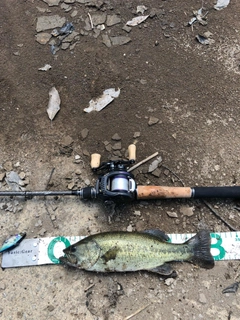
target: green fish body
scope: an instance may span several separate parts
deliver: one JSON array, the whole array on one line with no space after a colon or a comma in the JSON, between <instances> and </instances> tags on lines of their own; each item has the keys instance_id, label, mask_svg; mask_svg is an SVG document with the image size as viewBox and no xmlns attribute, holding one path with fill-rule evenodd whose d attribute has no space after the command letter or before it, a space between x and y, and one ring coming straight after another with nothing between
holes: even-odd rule
<instances>
[{"instance_id":1,"label":"green fish body","mask_svg":"<svg viewBox=\"0 0 240 320\"><path fill-rule=\"evenodd\" d=\"M121 272L145 270L167 275L171 273L170 268L165 265L166 262L177 261L189 261L197 264L205 268L212 268L214 265L214 260L210 252L210 245L211 241L209 232L203 230L187 241L182 244L174 244L167 242L167 236L159 230L150 230L145 232L111 232L101 233L89 236L78 242L64 249L65 256L60 257L60 262L81 269L98 272Z\"/></svg>"}]
</instances>

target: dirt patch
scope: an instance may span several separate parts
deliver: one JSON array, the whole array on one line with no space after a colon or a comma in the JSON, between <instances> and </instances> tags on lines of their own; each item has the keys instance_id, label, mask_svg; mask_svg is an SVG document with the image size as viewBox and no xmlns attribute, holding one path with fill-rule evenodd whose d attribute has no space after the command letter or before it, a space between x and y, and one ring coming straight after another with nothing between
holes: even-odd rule
<instances>
[{"instance_id":1,"label":"dirt patch","mask_svg":"<svg viewBox=\"0 0 240 320\"><path fill-rule=\"evenodd\" d=\"M136 11L140 1L60 1L58 5L52 6L41 0L19 1L7 0L0 3L1 14L0 31L1 38L0 112L0 162L1 174L13 170L19 174L23 171L27 190L44 190L47 186L51 190L75 189L95 184L96 176L90 169L90 153L101 153L103 162L114 156L124 157L129 144L135 143L137 148L137 162L158 151L163 160L156 175L148 173L148 163L133 171L137 183L170 186L182 186L182 181L187 186L239 185L240 176L239 163L240 146L239 115L239 65L240 61L238 12L240 7L238 0L232 0L226 9L219 11L213 9L214 1L204 1L204 6L208 12L206 26L196 23L191 27L187 26L193 11L201 7L202 1L166 1L146 0L144 4L148 18L138 26L127 29L125 23L137 16ZM101 275L55 266L46 266L0 270L0 289L2 296L0 304L0 317L6 319L123 319L137 312L133 319L239 319L240 315L238 300L239 293L222 295L222 289L233 282L238 272L238 262L217 262L214 269L205 271L188 264L175 264L179 277L168 283L156 275L143 272L124 274ZM195 232L204 225L214 232L229 231L228 227L213 215L202 202L189 200L141 201L117 207L109 225L109 213L102 203L80 201L77 197L60 197L51 199L36 198L26 201L22 199L1 199L0 240L4 241L9 234L26 231L27 237L85 235L108 230L126 230L161 229L168 233L185 233ZM36 41L38 17L58 15L73 23L76 34L69 45L64 40L61 44L51 37L59 50L52 55L50 43L42 44ZM240 202L231 200L222 201L213 199L209 203L226 221L238 229L240 225L239 213L235 208ZM90 100L99 96L108 88L121 88L120 96L100 112L84 113ZM61 109L51 123L47 114L48 92L54 85L61 96ZM111 16L105 29L98 28L91 29L89 15L94 19ZM194 37L207 31L211 32L212 45L201 45ZM192 208L193 215L189 216L181 214L184 206ZM46 72L37 70L49 63L52 68ZM0 183L1 190L7 190L4 177ZM120 137L120 147L116 148L115 133ZM177 217L173 218L166 212L175 212ZM48 185L49 178L54 167L54 172Z\"/></svg>"}]
</instances>

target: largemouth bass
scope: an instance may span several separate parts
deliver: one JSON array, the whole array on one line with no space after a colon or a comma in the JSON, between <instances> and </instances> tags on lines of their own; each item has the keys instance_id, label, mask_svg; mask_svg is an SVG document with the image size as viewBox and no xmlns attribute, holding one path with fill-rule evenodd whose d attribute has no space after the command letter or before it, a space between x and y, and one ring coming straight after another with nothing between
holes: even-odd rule
<instances>
[{"instance_id":1,"label":"largemouth bass","mask_svg":"<svg viewBox=\"0 0 240 320\"><path fill-rule=\"evenodd\" d=\"M90 271L101 272L121 272L145 270L158 273L164 275L170 275L173 271L167 262L176 261L188 261L196 264L204 268L213 268L214 264L214 260L210 252L210 245L211 243L209 231L202 230L189 240L182 244L174 244L168 242L168 236L160 230L148 230L143 232L109 232L101 233L89 236L70 246L63 250L66 255L59 258L60 262L67 265Z\"/></svg>"}]
</instances>

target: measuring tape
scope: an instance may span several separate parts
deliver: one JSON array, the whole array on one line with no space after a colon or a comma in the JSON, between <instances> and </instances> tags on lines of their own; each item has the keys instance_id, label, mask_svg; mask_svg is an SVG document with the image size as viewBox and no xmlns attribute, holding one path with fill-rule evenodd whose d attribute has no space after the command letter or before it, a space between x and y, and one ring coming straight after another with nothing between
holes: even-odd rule
<instances>
[{"instance_id":1,"label":"measuring tape","mask_svg":"<svg viewBox=\"0 0 240 320\"><path fill-rule=\"evenodd\" d=\"M30 239L24 239L15 249L3 253L2 262L2 268L43 265L52 264L60 264L58 258L64 255L62 250L84 238L84 236L76 236L66 237L60 236L58 237L53 237ZM221 260L236 260L240 259L240 231L236 232L211 233L211 253L216 261ZM172 243L182 243L194 236L195 233L191 234L168 234L169 237Z\"/></svg>"}]
</instances>

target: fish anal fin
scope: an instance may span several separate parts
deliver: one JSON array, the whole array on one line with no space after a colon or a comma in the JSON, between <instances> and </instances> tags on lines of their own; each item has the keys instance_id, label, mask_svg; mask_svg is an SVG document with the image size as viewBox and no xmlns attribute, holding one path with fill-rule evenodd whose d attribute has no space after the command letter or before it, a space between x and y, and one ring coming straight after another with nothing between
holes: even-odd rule
<instances>
[{"instance_id":1,"label":"fish anal fin","mask_svg":"<svg viewBox=\"0 0 240 320\"><path fill-rule=\"evenodd\" d=\"M160 274L161 275L167 277L175 277L177 276L176 271L172 269L172 267L168 264L166 263L164 264L152 269L149 269L148 271Z\"/></svg>"}]
</instances>

